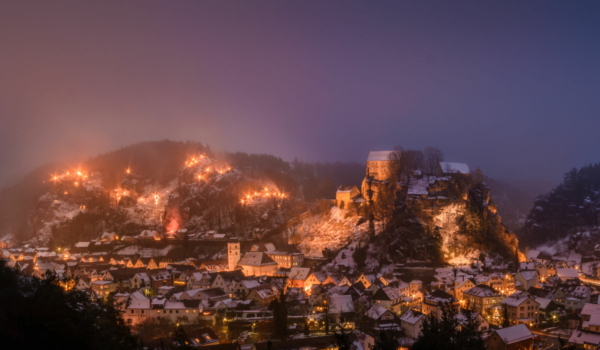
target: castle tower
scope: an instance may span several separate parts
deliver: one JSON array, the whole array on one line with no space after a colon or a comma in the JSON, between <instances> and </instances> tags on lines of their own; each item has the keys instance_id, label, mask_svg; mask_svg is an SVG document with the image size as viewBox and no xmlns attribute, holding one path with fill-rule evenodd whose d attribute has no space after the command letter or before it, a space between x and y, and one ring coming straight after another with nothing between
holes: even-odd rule
<instances>
[{"instance_id":1,"label":"castle tower","mask_svg":"<svg viewBox=\"0 0 600 350\"><path fill-rule=\"evenodd\" d=\"M229 271L233 271L237 266L238 262L239 262L241 257L240 254L240 243L238 242L228 242L228 269Z\"/></svg>"}]
</instances>

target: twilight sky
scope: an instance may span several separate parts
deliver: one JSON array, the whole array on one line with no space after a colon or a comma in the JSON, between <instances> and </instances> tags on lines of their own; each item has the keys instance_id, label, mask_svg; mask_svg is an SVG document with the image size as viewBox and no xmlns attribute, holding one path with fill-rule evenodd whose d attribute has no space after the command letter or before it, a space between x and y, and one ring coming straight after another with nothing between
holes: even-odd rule
<instances>
[{"instance_id":1,"label":"twilight sky","mask_svg":"<svg viewBox=\"0 0 600 350\"><path fill-rule=\"evenodd\" d=\"M219 150L271 153L289 160L297 157L306 161L365 160L369 150L389 149L398 144L406 148L440 147L448 160L466 162L493 177L558 180L566 170L600 160L600 2L594 1L363 1L53 1L0 1L0 186L45 162L83 158L141 141L165 139L202 141Z\"/></svg>"}]
</instances>

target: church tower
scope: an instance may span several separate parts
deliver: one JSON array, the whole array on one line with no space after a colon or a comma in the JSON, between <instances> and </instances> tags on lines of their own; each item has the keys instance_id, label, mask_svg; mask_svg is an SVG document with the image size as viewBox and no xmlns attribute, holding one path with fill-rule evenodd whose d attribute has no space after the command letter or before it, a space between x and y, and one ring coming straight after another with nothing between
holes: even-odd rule
<instances>
[{"instance_id":1,"label":"church tower","mask_svg":"<svg viewBox=\"0 0 600 350\"><path fill-rule=\"evenodd\" d=\"M238 242L228 242L228 269L229 271L233 271L237 266L237 265L240 260L240 243Z\"/></svg>"}]
</instances>

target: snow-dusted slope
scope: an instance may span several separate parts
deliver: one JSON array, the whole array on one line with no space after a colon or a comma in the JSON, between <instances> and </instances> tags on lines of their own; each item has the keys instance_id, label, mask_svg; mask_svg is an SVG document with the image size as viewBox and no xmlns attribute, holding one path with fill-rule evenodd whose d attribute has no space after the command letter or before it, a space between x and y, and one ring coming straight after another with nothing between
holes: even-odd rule
<instances>
[{"instance_id":1,"label":"snow-dusted slope","mask_svg":"<svg viewBox=\"0 0 600 350\"><path fill-rule=\"evenodd\" d=\"M364 221L361 225L357 226L360 217L353 215L347 210L336 207L332 207L329 212L309 217L301 221L299 225L291 227L285 233L292 243L298 242L298 248L309 257L322 257L322 251L326 249L337 250L348 245L351 241L368 240L368 222ZM381 230L381 224L376 221L375 226L376 233Z\"/></svg>"}]
</instances>

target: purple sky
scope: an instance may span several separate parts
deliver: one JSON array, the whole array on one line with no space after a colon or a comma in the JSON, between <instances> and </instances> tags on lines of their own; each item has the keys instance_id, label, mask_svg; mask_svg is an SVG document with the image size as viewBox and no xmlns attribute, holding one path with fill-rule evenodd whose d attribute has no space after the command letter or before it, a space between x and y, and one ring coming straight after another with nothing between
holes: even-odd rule
<instances>
[{"instance_id":1,"label":"purple sky","mask_svg":"<svg viewBox=\"0 0 600 350\"><path fill-rule=\"evenodd\" d=\"M308 161L365 160L369 150L388 149L400 144L406 148L440 147L448 160L466 162L493 177L559 180L568 169L600 160L600 1L497 1L368 1L102 1L5 1L0 6L0 185L47 161L80 159L140 141L161 139L198 140L220 150L272 153L291 161L295 156Z\"/></svg>"}]
</instances>

